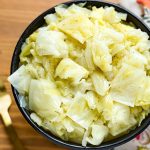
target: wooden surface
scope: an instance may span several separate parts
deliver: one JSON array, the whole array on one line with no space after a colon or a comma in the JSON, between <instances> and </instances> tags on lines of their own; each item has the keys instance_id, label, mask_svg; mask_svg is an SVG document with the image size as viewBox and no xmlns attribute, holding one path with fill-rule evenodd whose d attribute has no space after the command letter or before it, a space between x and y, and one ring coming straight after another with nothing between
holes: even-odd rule
<instances>
[{"instance_id":1,"label":"wooden surface","mask_svg":"<svg viewBox=\"0 0 150 150\"><path fill-rule=\"evenodd\" d=\"M65 150L65 148L57 146L49 141L43 137L32 128L23 117L19 111L14 101L9 83L7 82L7 78L9 74L10 70L10 64L13 51L17 41L21 34L30 22L41 13L47 9L61 2L66 1L64 0L11 0L0 0L0 78L4 81L7 88L7 90L10 94L13 100L13 103L11 107L9 112L13 122L13 124L18 134L19 138L20 138L27 149L28 150ZM6 133L2 122L0 118L0 150L12 150L13 148ZM116 1L118 0L114 0L112 1Z\"/></svg>"}]
</instances>

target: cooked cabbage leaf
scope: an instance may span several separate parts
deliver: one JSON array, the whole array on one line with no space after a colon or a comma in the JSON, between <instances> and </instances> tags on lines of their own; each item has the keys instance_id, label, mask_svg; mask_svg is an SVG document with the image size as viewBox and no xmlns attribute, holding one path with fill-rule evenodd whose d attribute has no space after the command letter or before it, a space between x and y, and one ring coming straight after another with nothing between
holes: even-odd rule
<instances>
[{"instance_id":1,"label":"cooked cabbage leaf","mask_svg":"<svg viewBox=\"0 0 150 150\"><path fill-rule=\"evenodd\" d=\"M50 31L44 30L40 30L38 34L36 42L37 50L37 51L40 56L44 55L48 55L58 58L56 57L60 58L65 57L68 55L67 46L65 42L64 43L65 36L62 32L56 31Z\"/></svg>"},{"instance_id":2,"label":"cooked cabbage leaf","mask_svg":"<svg viewBox=\"0 0 150 150\"><path fill-rule=\"evenodd\" d=\"M134 67L126 64L124 64L121 69L120 69L118 73L112 81L110 86L111 86L110 92L109 94L114 101L124 104L129 106L134 107L135 103L136 97L142 88L142 84L146 76L146 74L144 70L137 68Z\"/></svg>"},{"instance_id":3,"label":"cooked cabbage leaf","mask_svg":"<svg viewBox=\"0 0 150 150\"><path fill-rule=\"evenodd\" d=\"M107 80L101 72L94 72L91 76L92 80L95 90L97 93L98 94L102 96L106 95L107 91L108 91L110 86L109 87L109 82Z\"/></svg>"},{"instance_id":4,"label":"cooked cabbage leaf","mask_svg":"<svg viewBox=\"0 0 150 150\"><path fill-rule=\"evenodd\" d=\"M89 18L82 14L78 15L73 15L69 17L68 17L61 22L60 22L58 26L59 26L60 29L64 32L68 34L77 40L81 43L83 44L85 41L86 40L93 35L93 24L89 19Z\"/></svg>"},{"instance_id":5,"label":"cooked cabbage leaf","mask_svg":"<svg viewBox=\"0 0 150 150\"><path fill-rule=\"evenodd\" d=\"M87 137L87 139L86 139L88 143L92 144L93 145L97 145L101 144L104 139L108 134L108 128L106 126L102 125L100 125L92 124L91 127L92 128L91 131L92 129L91 133L91 137Z\"/></svg>"},{"instance_id":6,"label":"cooked cabbage leaf","mask_svg":"<svg viewBox=\"0 0 150 150\"><path fill-rule=\"evenodd\" d=\"M86 129L88 129L88 128L92 122L92 121L96 119L98 114L97 113L96 111L92 111L88 106L87 102L84 97L85 96L82 96L79 92L74 99L73 103L72 103L67 112L67 116L71 118L74 121L81 126Z\"/></svg>"},{"instance_id":7,"label":"cooked cabbage leaf","mask_svg":"<svg viewBox=\"0 0 150 150\"><path fill-rule=\"evenodd\" d=\"M130 112L130 108L128 106L118 103L114 103L112 108L110 122L109 120L108 126L110 129L110 133L114 136L116 136L126 131L130 128L136 125L137 122L133 116Z\"/></svg>"},{"instance_id":8,"label":"cooked cabbage leaf","mask_svg":"<svg viewBox=\"0 0 150 150\"><path fill-rule=\"evenodd\" d=\"M112 69L111 62L112 64L112 57L109 51L109 49L106 43L106 42L99 40L98 37L95 36L92 41L91 44L92 44L91 47L93 58L94 64L99 67L102 71L106 72L107 71L111 71Z\"/></svg>"},{"instance_id":9,"label":"cooked cabbage leaf","mask_svg":"<svg viewBox=\"0 0 150 150\"><path fill-rule=\"evenodd\" d=\"M60 109L61 101L61 96L59 92L54 85L49 82L46 80L42 79L38 80L32 79L31 82L29 92L29 108L37 113L37 114L43 118L48 118L46 119L51 120L58 116L58 112L61 112L61 107Z\"/></svg>"},{"instance_id":10,"label":"cooked cabbage leaf","mask_svg":"<svg viewBox=\"0 0 150 150\"><path fill-rule=\"evenodd\" d=\"M71 79L75 82L73 83L77 83L83 78L87 78L89 73L85 68L79 65L75 62L69 58L64 58L58 65L56 69L55 76L59 76L62 79Z\"/></svg>"},{"instance_id":11,"label":"cooked cabbage leaf","mask_svg":"<svg viewBox=\"0 0 150 150\"><path fill-rule=\"evenodd\" d=\"M150 103L150 85L149 87L150 83L150 77L146 77L141 86L141 88L140 92L139 92L135 102L135 105L140 106L149 105Z\"/></svg>"},{"instance_id":12,"label":"cooked cabbage leaf","mask_svg":"<svg viewBox=\"0 0 150 150\"><path fill-rule=\"evenodd\" d=\"M85 98L87 101L89 108L94 109L95 109L98 101L98 97L93 91L89 91L85 94Z\"/></svg>"},{"instance_id":13,"label":"cooked cabbage leaf","mask_svg":"<svg viewBox=\"0 0 150 150\"><path fill-rule=\"evenodd\" d=\"M27 71L26 66L22 65L19 69L15 71L12 75L8 77L8 81L12 84L14 88L16 88L19 93L22 94L28 94L29 90L29 88L31 80L31 76L29 72Z\"/></svg>"}]
</instances>

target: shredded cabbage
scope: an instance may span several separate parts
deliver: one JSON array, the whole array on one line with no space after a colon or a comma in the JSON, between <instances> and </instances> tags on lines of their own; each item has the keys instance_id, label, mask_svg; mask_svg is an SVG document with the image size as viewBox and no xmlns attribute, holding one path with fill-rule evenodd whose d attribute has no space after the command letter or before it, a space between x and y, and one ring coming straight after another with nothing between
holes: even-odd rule
<instances>
[{"instance_id":1,"label":"shredded cabbage","mask_svg":"<svg viewBox=\"0 0 150 150\"><path fill-rule=\"evenodd\" d=\"M90 10L83 6L87 3L81 3L77 5L75 4L70 6L62 5L55 7L55 13L44 16L45 24L30 35L22 45L20 57L20 67L7 79L21 96L20 102L25 99L27 104L25 105L31 112L30 117L36 124L63 140L74 142L86 147L87 144L98 145L111 138L116 138L127 133L131 130L140 125L143 120L147 117L150 112L150 42L148 34L136 28L130 23L126 22L127 14L118 12L112 7L98 8L94 6Z\"/></svg>"}]
</instances>

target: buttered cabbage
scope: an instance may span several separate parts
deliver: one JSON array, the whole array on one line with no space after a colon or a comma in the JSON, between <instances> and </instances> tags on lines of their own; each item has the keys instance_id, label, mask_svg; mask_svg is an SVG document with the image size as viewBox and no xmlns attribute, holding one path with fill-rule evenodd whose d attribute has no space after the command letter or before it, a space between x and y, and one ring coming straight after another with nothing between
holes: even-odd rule
<instances>
[{"instance_id":1,"label":"buttered cabbage","mask_svg":"<svg viewBox=\"0 0 150 150\"><path fill-rule=\"evenodd\" d=\"M150 51L150 43L148 34L136 28L130 23L126 22L127 15L116 11L113 7L98 8L94 7L90 9L85 8L83 4L76 5L74 4L68 7L64 5L60 5L55 8L55 13L44 16L45 24L30 35L22 45L20 57L20 68L13 73L8 79L10 82L23 98L27 105L25 105L31 112L30 116L33 121L46 130L48 130L53 134L63 140L81 144L85 147L87 144L98 145L111 138L112 139L127 133L131 130L140 125L142 121L150 112Z\"/></svg>"}]
</instances>

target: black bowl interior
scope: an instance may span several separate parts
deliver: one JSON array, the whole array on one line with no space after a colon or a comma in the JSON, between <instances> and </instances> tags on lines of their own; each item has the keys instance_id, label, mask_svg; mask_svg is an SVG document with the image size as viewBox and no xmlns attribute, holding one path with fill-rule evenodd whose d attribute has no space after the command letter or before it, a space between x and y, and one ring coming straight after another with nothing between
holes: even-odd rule
<instances>
[{"instance_id":1,"label":"black bowl interior","mask_svg":"<svg viewBox=\"0 0 150 150\"><path fill-rule=\"evenodd\" d=\"M21 51L21 47L27 37L34 32L37 28L41 27L44 23L44 16L51 13L54 13L55 11L54 7L49 9L37 17L26 29L21 36L17 44L12 58L11 67L11 74L18 69L19 65L19 55ZM18 92L12 87L13 94L15 98L15 100L21 112L30 125L41 134L47 138L48 139L54 142L54 143L62 145L72 149L85 149L85 147L82 147L81 145L69 142L63 141L60 138L56 137L49 132L44 130L31 120L30 116L30 112L24 108L20 107L19 101ZM147 32L150 37L150 32L148 28L139 18L134 15L129 11L119 6L112 3L105 2L96 0L84 1L86 0L79 0L75 1L70 1L63 4L70 5L73 3L77 4L83 2L81 3L86 2L85 8L86 7L94 6L98 7L113 6L118 12L127 13L128 15L127 20L128 22L132 22L136 27L141 29L142 31ZM150 123L150 115L149 115L142 121L141 125L127 134L120 137L116 139L106 142L102 143L101 145L97 146L88 145L86 148L86 149L107 149L112 148L125 143L129 141L144 130Z\"/></svg>"}]
</instances>

